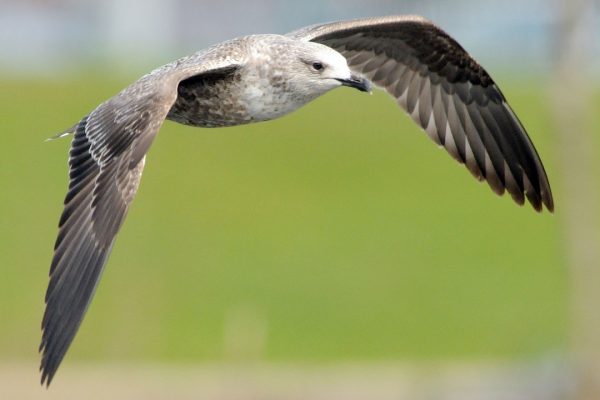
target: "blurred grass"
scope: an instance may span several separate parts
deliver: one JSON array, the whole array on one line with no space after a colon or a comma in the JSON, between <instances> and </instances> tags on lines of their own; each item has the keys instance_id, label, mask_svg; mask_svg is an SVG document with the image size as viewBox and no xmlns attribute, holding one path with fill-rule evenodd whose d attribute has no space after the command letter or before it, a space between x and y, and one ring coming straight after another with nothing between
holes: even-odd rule
<instances>
[{"instance_id":1,"label":"blurred grass","mask_svg":"<svg viewBox=\"0 0 600 400\"><path fill-rule=\"evenodd\" d=\"M89 359L218 360L225 357L224 332L228 316L241 308L254 310L254 317L266 327L263 357L269 360L310 361L492 357L525 357L559 350L566 338L566 276L560 251L558 217L515 206L509 198L499 198L430 142L384 93L369 97L344 87L285 118L255 125L211 130L191 128L166 122L149 154L140 190L120 235L98 291L68 357ZM1 131L0 179L2 183L0 247L0 359L35 358L49 263L67 183L66 159L69 139L46 143L42 140L68 127L125 85L121 81L101 76L64 82L32 81L0 81ZM556 188L548 113L540 84L515 82L501 86L533 138Z\"/></svg>"}]
</instances>

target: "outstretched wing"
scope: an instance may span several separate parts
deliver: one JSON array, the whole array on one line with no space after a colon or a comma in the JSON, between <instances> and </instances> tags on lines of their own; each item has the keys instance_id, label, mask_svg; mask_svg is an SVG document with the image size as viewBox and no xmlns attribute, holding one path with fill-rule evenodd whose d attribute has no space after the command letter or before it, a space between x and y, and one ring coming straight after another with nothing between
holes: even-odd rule
<instances>
[{"instance_id":1,"label":"outstretched wing","mask_svg":"<svg viewBox=\"0 0 600 400\"><path fill-rule=\"evenodd\" d=\"M393 16L340 22L307 27L287 35L293 38L321 43L335 49L345 56L351 69L367 77L394 97L402 108L419 124L436 143L443 146L458 161L464 164L477 179L486 179L493 191L501 195L506 189L518 204L523 204L526 196L536 211L541 211L544 204L549 211L553 211L553 199L544 167L528 135L497 86L485 70L450 36L427 20L413 16Z\"/></svg>"},{"instance_id":2,"label":"outstretched wing","mask_svg":"<svg viewBox=\"0 0 600 400\"><path fill-rule=\"evenodd\" d=\"M231 63L225 58L203 63L199 56L184 59L168 65L144 77L94 110L74 127L74 135L69 156L70 182L63 212L59 224L59 231L50 270L50 280L46 295L46 308L42 323L43 332L40 347L42 354L41 370L42 374L41 381L49 385L77 331L93 295L117 234L137 190L144 165L145 155L176 98L179 81L206 73L216 74L223 66L229 67Z\"/></svg>"}]
</instances>

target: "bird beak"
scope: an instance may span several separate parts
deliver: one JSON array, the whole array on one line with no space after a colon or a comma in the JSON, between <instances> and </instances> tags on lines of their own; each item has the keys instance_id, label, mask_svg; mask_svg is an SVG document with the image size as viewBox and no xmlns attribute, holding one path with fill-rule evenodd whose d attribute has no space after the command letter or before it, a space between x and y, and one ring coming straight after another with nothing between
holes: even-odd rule
<instances>
[{"instance_id":1,"label":"bird beak","mask_svg":"<svg viewBox=\"0 0 600 400\"><path fill-rule=\"evenodd\" d=\"M371 92L371 82L366 79L352 75L351 75L349 79L336 79L344 86L352 87L365 92Z\"/></svg>"}]
</instances>

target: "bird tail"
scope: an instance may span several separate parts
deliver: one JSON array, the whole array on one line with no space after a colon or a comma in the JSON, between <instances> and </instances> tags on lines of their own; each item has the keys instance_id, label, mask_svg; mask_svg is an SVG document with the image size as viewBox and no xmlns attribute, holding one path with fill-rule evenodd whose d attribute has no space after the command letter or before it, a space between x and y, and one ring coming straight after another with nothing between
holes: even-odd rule
<instances>
[{"instance_id":1,"label":"bird tail","mask_svg":"<svg viewBox=\"0 0 600 400\"><path fill-rule=\"evenodd\" d=\"M51 141L62 138L69 135L74 133L79 123L77 123L71 127L53 136L46 139L45 138L45 142Z\"/></svg>"}]
</instances>

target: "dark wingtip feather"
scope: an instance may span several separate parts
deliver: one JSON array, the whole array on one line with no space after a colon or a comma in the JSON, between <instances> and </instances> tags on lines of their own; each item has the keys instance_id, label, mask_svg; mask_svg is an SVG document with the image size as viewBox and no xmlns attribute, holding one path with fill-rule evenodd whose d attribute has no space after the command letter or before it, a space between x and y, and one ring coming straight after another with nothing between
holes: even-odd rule
<instances>
[{"instance_id":1,"label":"dark wingtip feather","mask_svg":"<svg viewBox=\"0 0 600 400\"><path fill-rule=\"evenodd\" d=\"M42 363L41 364L39 370L41 373L41 377L40 382L41 386L46 386L44 387L48 388L56 372L56 367L54 368L50 368L50 367L46 361L46 357L43 357Z\"/></svg>"},{"instance_id":2,"label":"dark wingtip feather","mask_svg":"<svg viewBox=\"0 0 600 400\"><path fill-rule=\"evenodd\" d=\"M42 354L42 358L39 369L41 376L40 382L42 386L46 386L48 388L53 379L64 356L64 353L58 353L50 351L48 345L51 338L49 338L47 330L43 327L44 331L42 340L38 351Z\"/></svg>"},{"instance_id":3,"label":"dark wingtip feather","mask_svg":"<svg viewBox=\"0 0 600 400\"><path fill-rule=\"evenodd\" d=\"M554 202L552 197L551 195L549 196L543 196L543 202L547 209L550 213L554 213Z\"/></svg>"},{"instance_id":4,"label":"dark wingtip feather","mask_svg":"<svg viewBox=\"0 0 600 400\"><path fill-rule=\"evenodd\" d=\"M536 192L530 191L526 191L525 194L529 202L532 206L537 212L541 212L543 209L543 205L540 197L538 193Z\"/></svg>"}]
</instances>

